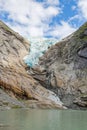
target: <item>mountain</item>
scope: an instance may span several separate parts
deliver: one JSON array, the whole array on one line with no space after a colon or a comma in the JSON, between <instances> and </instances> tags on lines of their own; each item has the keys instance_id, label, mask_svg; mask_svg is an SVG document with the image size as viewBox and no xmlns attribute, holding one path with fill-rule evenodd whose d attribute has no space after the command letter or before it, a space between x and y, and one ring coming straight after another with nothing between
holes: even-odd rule
<instances>
[{"instance_id":1,"label":"mountain","mask_svg":"<svg viewBox=\"0 0 87 130\"><path fill-rule=\"evenodd\" d=\"M87 23L86 23L75 32L71 35L62 40L54 45L50 48L48 50L43 56L39 58L39 62L38 65L35 66L29 69L28 68L28 73L35 78L35 80L39 81L40 84L44 87L52 91L57 94L66 107L74 109L87 109Z\"/></svg>"},{"instance_id":2,"label":"mountain","mask_svg":"<svg viewBox=\"0 0 87 130\"><path fill-rule=\"evenodd\" d=\"M55 108L64 109L64 107L62 103L58 97L55 93L45 88L37 81L31 76L30 76L26 70L27 67L23 60L23 59L29 52L30 43L21 36L17 33L12 30L6 25L1 21L0 22L0 108L6 107L7 108L23 107L40 108Z\"/></svg>"},{"instance_id":3,"label":"mountain","mask_svg":"<svg viewBox=\"0 0 87 130\"><path fill-rule=\"evenodd\" d=\"M43 52L44 47L42 45L41 49L42 48L41 52L36 55L36 51L37 52L41 51L38 49L34 49L38 46L35 44L36 40L35 39L31 40L33 44L29 45L31 44L25 39L17 33L12 30L6 25L1 21L0 22L0 108L14 108L18 107L31 108L52 108L63 109L67 108L76 109L87 109L87 23L86 23L80 27L77 31L53 45L48 48L49 45L46 44L46 49L48 49L46 52ZM51 42L46 40L41 39L43 40L38 44L41 46L44 41L44 43ZM32 59L33 53L36 58ZM32 46L33 50L31 50L30 46ZM39 55L40 57L38 61L38 59ZM24 62L25 60L26 64Z\"/></svg>"}]
</instances>

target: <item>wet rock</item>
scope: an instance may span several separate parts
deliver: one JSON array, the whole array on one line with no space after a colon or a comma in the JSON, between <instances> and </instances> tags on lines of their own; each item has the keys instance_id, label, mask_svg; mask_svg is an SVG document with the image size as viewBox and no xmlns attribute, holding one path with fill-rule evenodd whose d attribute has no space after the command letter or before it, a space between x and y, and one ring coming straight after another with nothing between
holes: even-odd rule
<instances>
[{"instance_id":1,"label":"wet rock","mask_svg":"<svg viewBox=\"0 0 87 130\"><path fill-rule=\"evenodd\" d=\"M76 99L74 102L76 104L82 107L87 107L87 95L83 95L77 98Z\"/></svg>"},{"instance_id":2,"label":"wet rock","mask_svg":"<svg viewBox=\"0 0 87 130\"><path fill-rule=\"evenodd\" d=\"M37 108L44 109L67 109L67 107L62 106L58 105L53 102L50 102L46 100L43 102L44 101L39 101L29 100L25 102L26 106L30 108L37 109Z\"/></svg>"}]
</instances>

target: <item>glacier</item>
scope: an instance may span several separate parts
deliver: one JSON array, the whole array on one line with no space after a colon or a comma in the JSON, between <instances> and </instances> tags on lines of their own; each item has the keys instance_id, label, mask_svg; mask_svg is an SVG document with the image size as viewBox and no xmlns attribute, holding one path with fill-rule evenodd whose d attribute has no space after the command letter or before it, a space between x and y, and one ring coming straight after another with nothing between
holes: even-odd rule
<instances>
[{"instance_id":1,"label":"glacier","mask_svg":"<svg viewBox=\"0 0 87 130\"><path fill-rule=\"evenodd\" d=\"M28 38L28 39L30 43L30 45L29 54L24 57L23 59L24 61L28 66L32 68L33 67L36 65L38 65L39 57L41 57L48 49L50 47L54 44L58 42L56 39L50 38L41 38L35 37L32 37Z\"/></svg>"}]
</instances>

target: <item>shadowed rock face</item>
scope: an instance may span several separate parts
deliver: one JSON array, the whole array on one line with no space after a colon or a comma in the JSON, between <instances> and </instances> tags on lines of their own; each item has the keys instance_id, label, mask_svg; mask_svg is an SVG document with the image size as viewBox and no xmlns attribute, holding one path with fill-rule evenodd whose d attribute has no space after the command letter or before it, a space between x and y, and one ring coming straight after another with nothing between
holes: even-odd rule
<instances>
[{"instance_id":1,"label":"shadowed rock face","mask_svg":"<svg viewBox=\"0 0 87 130\"><path fill-rule=\"evenodd\" d=\"M47 52L47 53L42 56L39 61L39 65L29 70L29 73L36 79L45 87L55 92L60 98L66 107L77 109L81 108L82 109L87 108L87 23L86 23L74 33L68 37L64 39L60 42L51 47Z\"/></svg>"},{"instance_id":2,"label":"shadowed rock face","mask_svg":"<svg viewBox=\"0 0 87 130\"><path fill-rule=\"evenodd\" d=\"M33 78L33 77L28 74L26 70L25 71L26 66L23 61L23 57L27 55L28 54L29 44L26 40L17 33L13 31L9 28L3 23L0 20L0 88L4 90L12 97L14 97L24 99L24 101L29 100L31 100L24 104L29 107L40 107L41 109L41 105L44 108L63 108L62 104L57 96L52 92L42 87L39 82L34 79ZM40 105L37 105L38 103ZM33 102L33 106L32 104ZM35 103L36 105L34 105Z\"/></svg>"}]
</instances>

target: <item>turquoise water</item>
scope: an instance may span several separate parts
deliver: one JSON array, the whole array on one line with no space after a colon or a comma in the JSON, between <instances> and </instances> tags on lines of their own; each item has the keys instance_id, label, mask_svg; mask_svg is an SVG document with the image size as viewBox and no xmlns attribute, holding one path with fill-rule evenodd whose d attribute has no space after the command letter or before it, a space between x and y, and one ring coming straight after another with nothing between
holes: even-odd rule
<instances>
[{"instance_id":1,"label":"turquoise water","mask_svg":"<svg viewBox=\"0 0 87 130\"><path fill-rule=\"evenodd\" d=\"M58 110L36 110L20 109L13 110L15 109L11 110L0 111L0 130L87 130L87 111L72 111L68 110L64 111Z\"/></svg>"}]
</instances>

